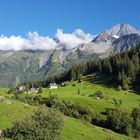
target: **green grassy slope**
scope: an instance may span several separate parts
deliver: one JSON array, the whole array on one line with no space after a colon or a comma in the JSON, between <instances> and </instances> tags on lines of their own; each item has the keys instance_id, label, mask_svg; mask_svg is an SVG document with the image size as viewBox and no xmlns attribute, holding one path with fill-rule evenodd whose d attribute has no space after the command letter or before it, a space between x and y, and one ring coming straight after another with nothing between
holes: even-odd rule
<instances>
[{"instance_id":1,"label":"green grassy slope","mask_svg":"<svg viewBox=\"0 0 140 140\"><path fill-rule=\"evenodd\" d=\"M84 140L88 139L89 140L103 140L110 137L114 139L115 140L130 140L132 139L125 136L118 134L109 130L100 128L78 120L67 117L66 118L64 124L64 126L62 132L62 140L78 140L76 139ZM31 105L30 108L25 108L23 104L22 103L11 100L13 102L11 105L7 105L0 103L0 108L1 106L0 113L0 129L5 129L9 127L11 127L12 123L13 122L26 116L32 113L33 112L33 108Z\"/></svg>"},{"instance_id":2,"label":"green grassy slope","mask_svg":"<svg viewBox=\"0 0 140 140\"><path fill-rule=\"evenodd\" d=\"M87 81L82 82L84 83L72 82L67 82L68 86L64 87L60 87L57 89L43 89L43 93L41 94L43 97L47 97L49 93L56 94L57 94L59 99L62 100L69 100L73 102L78 102L81 106L88 107L95 113L100 113L106 109L104 108L113 108L115 107L113 103L112 98L114 97L123 101L121 108L121 109L125 110L129 112L135 107L139 107L138 106L140 102L140 96L136 94L135 94L131 91L117 91L116 89L107 87L100 84L91 83ZM130 138L116 133L109 130L98 127L95 126L72 118L66 117L64 124L64 126L62 132L62 140L79 140L105 140L109 139L118 140L128 140L132 138ZM22 118L32 113L36 108L35 106L25 105L24 103L17 101L11 97L14 95L10 95L5 93L7 89L0 89L0 96L4 96L4 98L0 99L0 129L4 129L10 127L15 120ZM106 99L102 100L97 100L87 96L82 95L86 93L88 95L94 94L97 90L101 90L103 93ZM11 104L6 104L5 105L4 100L9 100L13 103ZM80 89L80 94L78 94L78 89ZM37 94L32 94L30 95L34 96ZM72 86L74 84L77 86Z\"/></svg>"},{"instance_id":3,"label":"green grassy slope","mask_svg":"<svg viewBox=\"0 0 140 140\"><path fill-rule=\"evenodd\" d=\"M115 133L109 130L100 128L89 124L84 123L78 120L72 119L67 119L65 122L64 127L62 133L62 140L132 140L132 138L129 138L125 136Z\"/></svg>"},{"instance_id":4,"label":"green grassy slope","mask_svg":"<svg viewBox=\"0 0 140 140\"><path fill-rule=\"evenodd\" d=\"M4 97L2 98L0 98L0 129L4 129L11 126L13 124L11 123L19 119L31 114L34 111L35 107L30 106L15 100L11 97L14 95L9 95L5 93L3 93L7 90L5 89L0 89L0 97ZM11 102L11 104L7 104L6 102Z\"/></svg>"},{"instance_id":5,"label":"green grassy slope","mask_svg":"<svg viewBox=\"0 0 140 140\"><path fill-rule=\"evenodd\" d=\"M135 93L132 91L122 91L124 90L119 91L113 88L101 85L102 84L97 84L89 82L77 83L79 82L67 82L68 86L64 87L60 87L57 89L44 89L43 92L42 96L45 97L47 97L49 93L56 94L57 94L59 99L64 100L68 100L72 102L77 102L82 106L88 107L89 108L95 113L100 113L104 111L105 111L106 108L115 108L115 106L113 102L113 98L115 98L118 100L122 100L122 105L119 107L123 110L128 111L126 112L131 112L133 108L138 107L140 103L140 97L138 94L140 94L140 93ZM94 93L99 90L102 91L105 98L104 100L97 100L91 97L84 95L90 95L94 94ZM80 89L80 94L78 94L78 89ZM74 84L77 86L72 86Z\"/></svg>"}]
</instances>

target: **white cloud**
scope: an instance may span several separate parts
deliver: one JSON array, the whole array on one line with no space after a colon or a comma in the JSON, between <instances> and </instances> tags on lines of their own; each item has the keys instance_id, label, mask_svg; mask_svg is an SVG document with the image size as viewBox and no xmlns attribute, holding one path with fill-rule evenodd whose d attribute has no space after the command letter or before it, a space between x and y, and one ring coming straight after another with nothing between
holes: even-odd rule
<instances>
[{"instance_id":1,"label":"white cloud","mask_svg":"<svg viewBox=\"0 0 140 140\"><path fill-rule=\"evenodd\" d=\"M27 49L31 48L29 49L40 50L44 50L55 49L57 45L57 43L51 38L47 36L46 37L40 36L39 35L37 32L32 32L34 33L30 32L28 34L28 40L29 48Z\"/></svg>"},{"instance_id":2,"label":"white cloud","mask_svg":"<svg viewBox=\"0 0 140 140\"><path fill-rule=\"evenodd\" d=\"M19 36L10 36L9 38L5 36L1 35L3 36L0 36L0 50L19 50L23 48L23 44L25 44L25 40Z\"/></svg>"},{"instance_id":3,"label":"white cloud","mask_svg":"<svg viewBox=\"0 0 140 140\"><path fill-rule=\"evenodd\" d=\"M92 40L92 39L89 35L89 34L86 35L82 30L78 29L74 32L71 34L67 33L63 33L63 30L61 29L57 29L56 37L60 42L61 44L66 45L64 46L68 49L72 49L83 43L86 43Z\"/></svg>"},{"instance_id":4,"label":"white cloud","mask_svg":"<svg viewBox=\"0 0 140 140\"><path fill-rule=\"evenodd\" d=\"M45 50L54 49L56 46L57 45L55 41L51 38L47 36L48 37L39 36L37 32L29 32L27 36L28 36L27 38L23 38L20 36L13 36L13 35L9 37L7 37L3 35L0 36L0 50L13 50L15 51L28 49L37 50Z\"/></svg>"},{"instance_id":5,"label":"white cloud","mask_svg":"<svg viewBox=\"0 0 140 140\"><path fill-rule=\"evenodd\" d=\"M84 43L87 43L91 41L94 37L94 36L88 33L89 34L86 34L82 31L84 30L78 29L76 30L74 30L76 31L72 34L79 38L83 40Z\"/></svg>"},{"instance_id":6,"label":"white cloud","mask_svg":"<svg viewBox=\"0 0 140 140\"><path fill-rule=\"evenodd\" d=\"M9 37L7 37L3 35L0 36L0 50L13 50L15 51L28 49L37 50L46 50L53 49L57 48L58 45L56 41L48 36L41 36L36 32L29 32L26 38L24 38L20 36L15 36L13 35ZM74 32L71 34L67 33L63 33L63 31L62 29L58 29L56 33L56 38L61 42L59 43L64 45L66 49L71 49L79 46L79 44L86 43L91 41L93 37L89 34L85 34L82 30L78 29Z\"/></svg>"}]
</instances>

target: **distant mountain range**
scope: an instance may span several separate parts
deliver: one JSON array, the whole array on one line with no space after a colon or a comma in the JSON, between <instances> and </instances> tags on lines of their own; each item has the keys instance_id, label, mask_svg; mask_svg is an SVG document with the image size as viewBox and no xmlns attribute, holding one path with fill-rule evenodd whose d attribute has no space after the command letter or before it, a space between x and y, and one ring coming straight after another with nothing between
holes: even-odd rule
<instances>
[{"instance_id":1,"label":"distant mountain range","mask_svg":"<svg viewBox=\"0 0 140 140\"><path fill-rule=\"evenodd\" d=\"M85 34L79 30L73 33L73 35L76 39L77 42L71 41L67 42L60 39L61 31L59 31L59 37L56 36L55 40L57 44L55 48L47 50L30 50L30 49L15 51L14 50L0 51L0 86L3 87L12 87L20 83L39 80L43 79L46 77L52 76L60 73L70 68L73 64L89 60L90 59L98 60L115 54L118 53L124 52L125 50L129 50L135 46L136 44L140 42L140 31L128 24L117 24L109 30L107 30L99 34L95 37L89 34Z\"/></svg>"}]
</instances>

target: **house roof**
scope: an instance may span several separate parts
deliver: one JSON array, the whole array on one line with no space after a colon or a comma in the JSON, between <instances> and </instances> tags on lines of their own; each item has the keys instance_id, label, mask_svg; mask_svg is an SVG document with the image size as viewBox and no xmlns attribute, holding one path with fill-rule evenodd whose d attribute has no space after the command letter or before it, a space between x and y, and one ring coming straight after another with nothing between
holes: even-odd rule
<instances>
[{"instance_id":1,"label":"house roof","mask_svg":"<svg viewBox=\"0 0 140 140\"><path fill-rule=\"evenodd\" d=\"M57 84L55 83L50 83L49 86L57 86Z\"/></svg>"}]
</instances>

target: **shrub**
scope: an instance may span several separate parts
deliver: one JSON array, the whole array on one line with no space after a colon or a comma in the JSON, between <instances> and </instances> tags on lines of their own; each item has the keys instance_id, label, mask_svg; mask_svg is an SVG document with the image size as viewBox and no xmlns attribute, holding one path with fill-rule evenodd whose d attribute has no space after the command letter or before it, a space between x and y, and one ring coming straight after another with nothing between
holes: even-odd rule
<instances>
[{"instance_id":1,"label":"shrub","mask_svg":"<svg viewBox=\"0 0 140 140\"><path fill-rule=\"evenodd\" d=\"M14 94L15 92L16 91L12 88L10 88L7 93L10 94Z\"/></svg>"},{"instance_id":2,"label":"shrub","mask_svg":"<svg viewBox=\"0 0 140 140\"><path fill-rule=\"evenodd\" d=\"M106 118L101 114L96 114L92 119L92 124L102 127L106 127L106 119L105 121Z\"/></svg>"},{"instance_id":3,"label":"shrub","mask_svg":"<svg viewBox=\"0 0 140 140\"><path fill-rule=\"evenodd\" d=\"M101 98L99 99L104 99L104 97L102 91L99 90L95 92L95 96Z\"/></svg>"},{"instance_id":4,"label":"shrub","mask_svg":"<svg viewBox=\"0 0 140 140\"><path fill-rule=\"evenodd\" d=\"M68 101L62 101L58 100L57 95L52 95L50 94L48 98L47 100L46 98L45 104L46 102L46 106L54 108L58 110L64 114L65 115L73 117L78 119L82 119L86 120L91 121L91 111L89 109L79 106L79 104L77 103L74 104Z\"/></svg>"},{"instance_id":5,"label":"shrub","mask_svg":"<svg viewBox=\"0 0 140 140\"><path fill-rule=\"evenodd\" d=\"M38 90L38 93L42 93L43 92L41 86Z\"/></svg>"},{"instance_id":6,"label":"shrub","mask_svg":"<svg viewBox=\"0 0 140 140\"><path fill-rule=\"evenodd\" d=\"M43 101L43 99L41 95L40 95L33 97L33 101L39 103L40 105Z\"/></svg>"},{"instance_id":7,"label":"shrub","mask_svg":"<svg viewBox=\"0 0 140 140\"><path fill-rule=\"evenodd\" d=\"M25 96L21 96L18 94L14 94L14 98L21 101L22 102L27 103L31 105L43 104L43 99L41 95L33 96L35 97L27 95Z\"/></svg>"},{"instance_id":8,"label":"shrub","mask_svg":"<svg viewBox=\"0 0 140 140\"><path fill-rule=\"evenodd\" d=\"M128 90L129 88L129 86L126 80L124 78L122 81L122 89L124 90Z\"/></svg>"},{"instance_id":9,"label":"shrub","mask_svg":"<svg viewBox=\"0 0 140 140\"><path fill-rule=\"evenodd\" d=\"M132 120L133 118L133 123L134 135L135 137L140 138L140 108L134 108L131 114Z\"/></svg>"},{"instance_id":10,"label":"shrub","mask_svg":"<svg viewBox=\"0 0 140 140\"><path fill-rule=\"evenodd\" d=\"M122 100L118 100L115 98L113 98L113 100L115 107L119 107L118 108L122 105Z\"/></svg>"},{"instance_id":11,"label":"shrub","mask_svg":"<svg viewBox=\"0 0 140 140\"><path fill-rule=\"evenodd\" d=\"M118 89L119 92L120 90L121 92L122 88L119 84Z\"/></svg>"},{"instance_id":12,"label":"shrub","mask_svg":"<svg viewBox=\"0 0 140 140\"><path fill-rule=\"evenodd\" d=\"M12 128L7 129L4 133L6 137L11 138L14 140L25 140L29 139L38 140L60 140L60 132L62 128L63 124L63 120L62 115L58 111L50 109L51 110L46 111L45 107L44 109L40 108L40 109L36 111L34 115L25 119L20 121L16 121L13 125Z\"/></svg>"},{"instance_id":13,"label":"shrub","mask_svg":"<svg viewBox=\"0 0 140 140\"><path fill-rule=\"evenodd\" d=\"M132 135L132 119L125 113L115 109L113 110L114 109L110 109L107 111L107 115L106 126L111 129L119 133L122 133L128 135Z\"/></svg>"}]
</instances>

